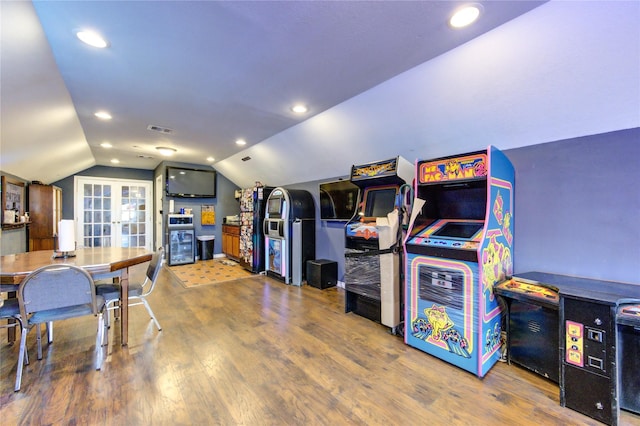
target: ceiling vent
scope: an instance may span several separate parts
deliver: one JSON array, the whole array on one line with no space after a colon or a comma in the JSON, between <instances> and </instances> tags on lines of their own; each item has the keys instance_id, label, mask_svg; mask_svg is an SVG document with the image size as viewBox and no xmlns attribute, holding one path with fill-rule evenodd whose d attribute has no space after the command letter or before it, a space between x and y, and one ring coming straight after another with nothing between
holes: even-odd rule
<instances>
[{"instance_id":1,"label":"ceiling vent","mask_svg":"<svg viewBox=\"0 0 640 426\"><path fill-rule=\"evenodd\" d=\"M243 157L241 160L244 162L245 162L251 159L251 157L249 156L245 156L247 157Z\"/></svg>"},{"instance_id":2,"label":"ceiling vent","mask_svg":"<svg viewBox=\"0 0 640 426\"><path fill-rule=\"evenodd\" d=\"M153 131L158 132L164 134L173 134L174 132L174 130L169 128L153 125L148 125L147 129Z\"/></svg>"}]
</instances>

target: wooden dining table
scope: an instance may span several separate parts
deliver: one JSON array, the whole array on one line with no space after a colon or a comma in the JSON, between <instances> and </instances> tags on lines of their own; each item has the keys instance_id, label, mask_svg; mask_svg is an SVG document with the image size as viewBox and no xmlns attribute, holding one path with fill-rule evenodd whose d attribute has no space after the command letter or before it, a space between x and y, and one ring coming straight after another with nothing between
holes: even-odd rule
<instances>
[{"instance_id":1,"label":"wooden dining table","mask_svg":"<svg viewBox=\"0 0 640 426\"><path fill-rule=\"evenodd\" d=\"M13 292L17 291L22 280L30 273L43 266L54 264L79 266L91 274L94 279L119 277L121 290L120 301L128 301L129 267L150 261L153 253L144 248L96 247L94 248L81 248L76 250L73 257L56 257L57 253L51 250L34 251L0 256L0 292ZM120 303L121 343L125 347L128 342L128 303Z\"/></svg>"}]
</instances>

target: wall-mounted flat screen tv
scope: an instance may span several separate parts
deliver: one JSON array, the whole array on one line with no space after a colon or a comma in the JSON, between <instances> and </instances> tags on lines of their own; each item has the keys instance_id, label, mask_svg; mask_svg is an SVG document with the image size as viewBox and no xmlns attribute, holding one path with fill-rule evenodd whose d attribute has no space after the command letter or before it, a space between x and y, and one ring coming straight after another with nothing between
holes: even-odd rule
<instances>
[{"instance_id":1,"label":"wall-mounted flat screen tv","mask_svg":"<svg viewBox=\"0 0 640 426\"><path fill-rule=\"evenodd\" d=\"M351 219L355 212L358 201L359 192L359 188L348 180L337 181L324 183L319 184L320 200L320 212L321 220L327 220L346 221Z\"/></svg>"},{"instance_id":2,"label":"wall-mounted flat screen tv","mask_svg":"<svg viewBox=\"0 0 640 426\"><path fill-rule=\"evenodd\" d=\"M216 172L213 170L203 170L174 167L170 166L166 168L166 195L172 197L212 198L216 198Z\"/></svg>"}]
</instances>

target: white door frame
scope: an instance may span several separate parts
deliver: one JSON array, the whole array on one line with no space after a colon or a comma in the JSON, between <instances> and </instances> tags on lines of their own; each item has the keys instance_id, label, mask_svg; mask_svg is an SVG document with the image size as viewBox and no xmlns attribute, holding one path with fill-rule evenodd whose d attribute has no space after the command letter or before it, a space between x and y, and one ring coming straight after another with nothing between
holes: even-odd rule
<instances>
[{"instance_id":1,"label":"white door frame","mask_svg":"<svg viewBox=\"0 0 640 426\"><path fill-rule=\"evenodd\" d=\"M155 249L162 247L163 243L163 216L162 212L163 208L163 175L161 174L156 177L155 184L155 239L154 237L155 245Z\"/></svg>"},{"instance_id":2,"label":"white door frame","mask_svg":"<svg viewBox=\"0 0 640 426\"><path fill-rule=\"evenodd\" d=\"M80 248L84 247L84 239L79 237L85 234L84 233L80 219L84 212L82 185L86 183L91 184L131 185L134 186L144 186L146 191L146 196L145 201L148 206L153 206L153 197L152 193L153 187L153 181L147 180L136 180L86 176L74 176L74 213L77 247ZM145 249L152 250L154 238L153 217L153 207L151 207L145 221ZM119 222L120 219L118 211L116 217ZM112 206L112 210L116 207L115 202Z\"/></svg>"}]
</instances>

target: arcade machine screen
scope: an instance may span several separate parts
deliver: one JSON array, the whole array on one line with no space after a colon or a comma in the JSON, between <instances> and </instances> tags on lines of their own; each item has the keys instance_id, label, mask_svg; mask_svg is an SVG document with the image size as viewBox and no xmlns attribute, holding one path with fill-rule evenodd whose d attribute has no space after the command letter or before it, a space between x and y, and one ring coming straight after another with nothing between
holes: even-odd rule
<instances>
[{"instance_id":1,"label":"arcade machine screen","mask_svg":"<svg viewBox=\"0 0 640 426\"><path fill-rule=\"evenodd\" d=\"M431 235L446 238L450 238L469 239L473 236L483 227L484 223L464 223L450 222L438 230Z\"/></svg>"},{"instance_id":2,"label":"arcade machine screen","mask_svg":"<svg viewBox=\"0 0 640 426\"><path fill-rule=\"evenodd\" d=\"M389 212L393 211L395 206L396 188L377 189L371 189L367 190L364 217L386 217Z\"/></svg>"}]
</instances>

